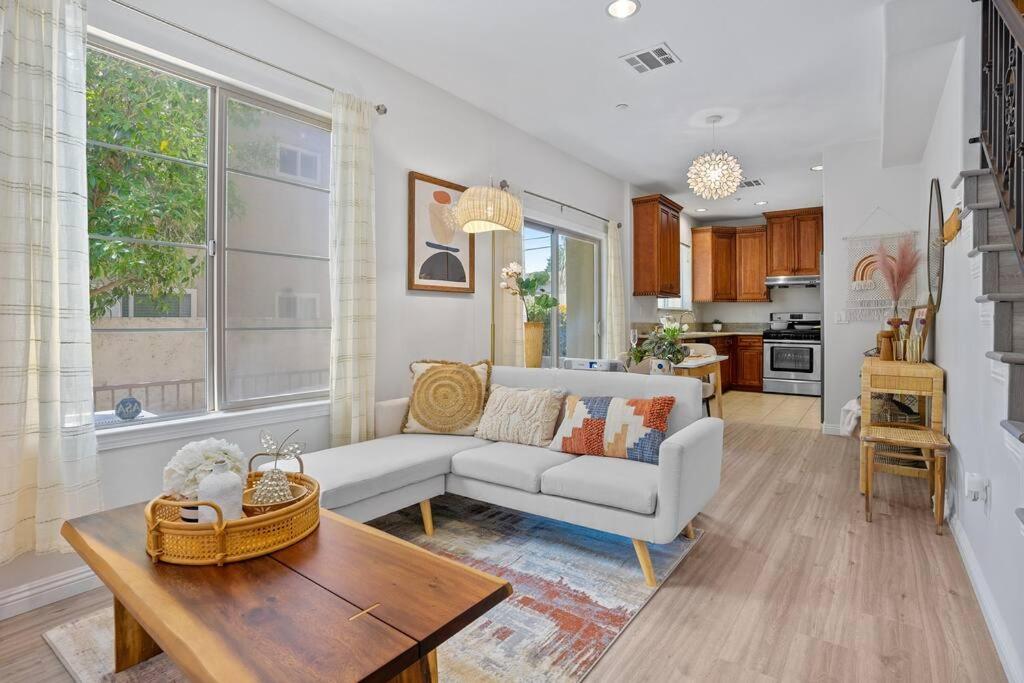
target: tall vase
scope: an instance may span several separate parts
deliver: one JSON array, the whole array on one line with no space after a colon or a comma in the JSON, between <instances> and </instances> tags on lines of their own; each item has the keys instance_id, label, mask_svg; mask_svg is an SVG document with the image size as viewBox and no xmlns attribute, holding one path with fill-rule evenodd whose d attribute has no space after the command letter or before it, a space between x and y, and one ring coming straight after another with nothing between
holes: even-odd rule
<instances>
[{"instance_id":1,"label":"tall vase","mask_svg":"<svg viewBox=\"0 0 1024 683\"><path fill-rule=\"evenodd\" d=\"M525 329L524 339L525 351L525 367L538 368L542 365L543 350L544 322L525 322Z\"/></svg>"}]
</instances>

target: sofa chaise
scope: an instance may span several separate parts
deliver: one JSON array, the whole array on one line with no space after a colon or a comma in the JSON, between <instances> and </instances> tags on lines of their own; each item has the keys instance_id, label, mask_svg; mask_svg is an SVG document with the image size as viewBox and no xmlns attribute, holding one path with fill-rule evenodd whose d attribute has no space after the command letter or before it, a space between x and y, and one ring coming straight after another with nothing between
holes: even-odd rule
<instances>
[{"instance_id":1,"label":"sofa chaise","mask_svg":"<svg viewBox=\"0 0 1024 683\"><path fill-rule=\"evenodd\" d=\"M723 446L723 421L703 416L701 381L692 378L494 366L491 383L507 386L562 389L578 395L636 398L670 395L677 399L668 420L667 437L660 447L658 465L611 457L571 455L539 447L484 440L475 437L400 433L409 399L388 400L375 405L375 439L303 455L305 470L321 483L322 506L358 521L367 521L418 503L427 535L434 533L429 499L446 492L631 538L647 584L656 585L646 543L669 543L682 532L693 537L692 521L719 487Z\"/></svg>"}]
</instances>

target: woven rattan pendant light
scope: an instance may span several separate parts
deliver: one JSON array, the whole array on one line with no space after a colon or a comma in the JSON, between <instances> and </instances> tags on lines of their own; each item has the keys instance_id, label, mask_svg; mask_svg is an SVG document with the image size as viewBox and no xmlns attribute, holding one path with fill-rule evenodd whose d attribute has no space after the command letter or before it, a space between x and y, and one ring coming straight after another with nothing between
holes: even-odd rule
<instances>
[{"instance_id":1,"label":"woven rattan pendant light","mask_svg":"<svg viewBox=\"0 0 1024 683\"><path fill-rule=\"evenodd\" d=\"M461 196L456 207L456 220L465 232L472 233L500 230L521 231L523 223L523 211L521 201L508 191L509 184L503 180L498 188L487 186L476 186L468 188Z\"/></svg>"}]
</instances>

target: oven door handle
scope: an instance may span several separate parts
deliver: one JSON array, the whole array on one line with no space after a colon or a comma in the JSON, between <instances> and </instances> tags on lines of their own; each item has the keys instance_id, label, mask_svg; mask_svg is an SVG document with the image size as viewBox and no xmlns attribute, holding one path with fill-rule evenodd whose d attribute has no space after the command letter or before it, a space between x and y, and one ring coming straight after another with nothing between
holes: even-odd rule
<instances>
[{"instance_id":1,"label":"oven door handle","mask_svg":"<svg viewBox=\"0 0 1024 683\"><path fill-rule=\"evenodd\" d=\"M764 340L764 345L806 346L821 346L821 341L806 341L784 340Z\"/></svg>"}]
</instances>

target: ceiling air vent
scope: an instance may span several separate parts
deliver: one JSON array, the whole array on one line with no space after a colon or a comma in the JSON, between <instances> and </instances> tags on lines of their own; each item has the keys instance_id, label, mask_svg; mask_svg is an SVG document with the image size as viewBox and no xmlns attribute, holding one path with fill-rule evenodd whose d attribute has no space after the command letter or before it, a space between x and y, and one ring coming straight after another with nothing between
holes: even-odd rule
<instances>
[{"instance_id":1,"label":"ceiling air vent","mask_svg":"<svg viewBox=\"0 0 1024 683\"><path fill-rule=\"evenodd\" d=\"M640 74L679 62L679 58L666 43L661 43L653 47L625 55L620 57L633 69Z\"/></svg>"},{"instance_id":2,"label":"ceiling air vent","mask_svg":"<svg viewBox=\"0 0 1024 683\"><path fill-rule=\"evenodd\" d=\"M741 182L741 187L746 188L763 187L766 183L761 179L748 179Z\"/></svg>"}]
</instances>

